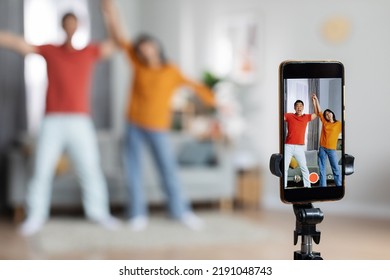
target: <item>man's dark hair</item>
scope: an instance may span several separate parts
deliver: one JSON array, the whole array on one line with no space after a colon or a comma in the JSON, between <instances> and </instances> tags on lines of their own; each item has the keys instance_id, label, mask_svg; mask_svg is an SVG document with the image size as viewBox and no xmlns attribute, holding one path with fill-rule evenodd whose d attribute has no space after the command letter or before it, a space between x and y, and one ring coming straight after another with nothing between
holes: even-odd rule
<instances>
[{"instance_id":1,"label":"man's dark hair","mask_svg":"<svg viewBox=\"0 0 390 280\"><path fill-rule=\"evenodd\" d=\"M140 50L140 46L144 43L148 42L152 42L156 44L158 48L159 52L160 59L163 65L167 63L167 59L164 52L162 45L159 40L155 37L151 35L143 33L139 35L138 36L134 42L134 49L138 57L143 63L147 63Z\"/></svg>"},{"instance_id":2,"label":"man's dark hair","mask_svg":"<svg viewBox=\"0 0 390 280\"><path fill-rule=\"evenodd\" d=\"M62 16L61 23L63 28L64 26L65 21L69 18L73 18L77 20L78 19L76 15L74 15L76 14L72 12L68 12L66 13Z\"/></svg>"},{"instance_id":3,"label":"man's dark hair","mask_svg":"<svg viewBox=\"0 0 390 280\"><path fill-rule=\"evenodd\" d=\"M294 104L294 108L298 103L301 103L304 107L304 102L301 100L296 100Z\"/></svg>"}]
</instances>

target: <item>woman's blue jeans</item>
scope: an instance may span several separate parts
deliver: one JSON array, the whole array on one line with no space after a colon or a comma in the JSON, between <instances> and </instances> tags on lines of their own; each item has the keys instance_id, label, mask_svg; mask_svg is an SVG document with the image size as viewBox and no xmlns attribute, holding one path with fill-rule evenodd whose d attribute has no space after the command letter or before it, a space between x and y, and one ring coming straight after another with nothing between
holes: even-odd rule
<instances>
[{"instance_id":1,"label":"woman's blue jeans","mask_svg":"<svg viewBox=\"0 0 390 280\"><path fill-rule=\"evenodd\" d=\"M340 169L338 164L339 160L335 149L328 149L320 146L319 150L318 157L320 173L320 186L327 186L326 169L327 157L329 158L329 162L331 167L334 178L334 181L337 187L342 185L341 178Z\"/></svg>"},{"instance_id":2,"label":"woman's blue jeans","mask_svg":"<svg viewBox=\"0 0 390 280\"><path fill-rule=\"evenodd\" d=\"M147 216L148 212L147 202L143 188L142 175L142 144L147 145L151 152L161 179L162 186L167 199L169 213L174 218L179 218L189 210L189 204L185 198L182 191L177 172L177 162L168 137L168 132L164 131L158 131L142 128L130 123L127 126L125 137L125 165L128 182L128 205L130 217Z\"/></svg>"}]
</instances>

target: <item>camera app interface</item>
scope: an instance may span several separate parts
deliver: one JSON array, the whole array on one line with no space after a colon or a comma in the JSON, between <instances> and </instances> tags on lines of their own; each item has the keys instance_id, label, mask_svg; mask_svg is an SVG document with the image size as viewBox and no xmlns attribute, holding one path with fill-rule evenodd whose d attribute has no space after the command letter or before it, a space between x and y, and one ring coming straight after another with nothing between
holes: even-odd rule
<instances>
[{"instance_id":1,"label":"camera app interface","mask_svg":"<svg viewBox=\"0 0 390 280\"><path fill-rule=\"evenodd\" d=\"M343 137L342 133L343 129L342 88L342 78L317 78L313 79L284 79L284 181L284 188L304 188L333 187L342 186L342 165Z\"/></svg>"}]
</instances>

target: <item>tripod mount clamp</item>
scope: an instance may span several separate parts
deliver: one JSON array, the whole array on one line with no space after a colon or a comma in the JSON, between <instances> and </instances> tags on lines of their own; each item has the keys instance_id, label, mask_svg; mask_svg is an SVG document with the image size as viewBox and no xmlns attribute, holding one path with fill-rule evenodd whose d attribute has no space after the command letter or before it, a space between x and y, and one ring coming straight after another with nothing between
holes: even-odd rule
<instances>
[{"instance_id":1,"label":"tripod mount clamp","mask_svg":"<svg viewBox=\"0 0 390 280\"><path fill-rule=\"evenodd\" d=\"M319 252L312 252L312 241L319 245L321 233L316 229L316 225L322 222L324 215L322 211L318 208L314 208L311 203L306 204L293 204L294 213L296 217L296 228L294 232L294 245L296 245L298 241L298 236L302 236L301 251L294 251L294 260L322 260Z\"/></svg>"},{"instance_id":2,"label":"tripod mount clamp","mask_svg":"<svg viewBox=\"0 0 390 280\"><path fill-rule=\"evenodd\" d=\"M279 153L276 153L271 155L270 160L269 167L272 174L276 176L282 178L283 174L282 170L284 170L283 165L283 155ZM344 170L345 175L352 175L354 172L354 159L355 159L352 155L346 154L345 153L343 158L342 158Z\"/></svg>"}]
</instances>

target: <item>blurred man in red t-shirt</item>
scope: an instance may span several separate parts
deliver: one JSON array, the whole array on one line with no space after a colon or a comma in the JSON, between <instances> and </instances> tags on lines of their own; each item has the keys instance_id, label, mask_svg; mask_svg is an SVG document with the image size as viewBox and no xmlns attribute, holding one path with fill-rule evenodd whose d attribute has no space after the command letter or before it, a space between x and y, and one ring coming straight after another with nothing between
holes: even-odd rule
<instances>
[{"instance_id":1,"label":"blurred man in red t-shirt","mask_svg":"<svg viewBox=\"0 0 390 280\"><path fill-rule=\"evenodd\" d=\"M52 45L52 44L37 46L27 43L24 38L7 32L0 32L0 46L13 50L23 55L34 54L39 54L45 59L47 66L48 83L45 114L40 130L37 141L33 175L28 186L27 199L27 218L20 228L20 233L24 235L31 235L39 231L49 217L51 182L54 175L55 167L64 149L69 153L79 177L83 192L83 204L86 215L89 219L111 229L118 227L118 221L110 215L107 187L100 165L97 141L93 124L90 115L89 100L92 75L95 63L101 59L108 58L115 50L115 45L109 40L95 44L90 44L82 49L75 49L72 40L78 26L78 20L75 14L69 12L63 16L61 24L66 35L65 42L61 45Z\"/></svg>"}]
</instances>

